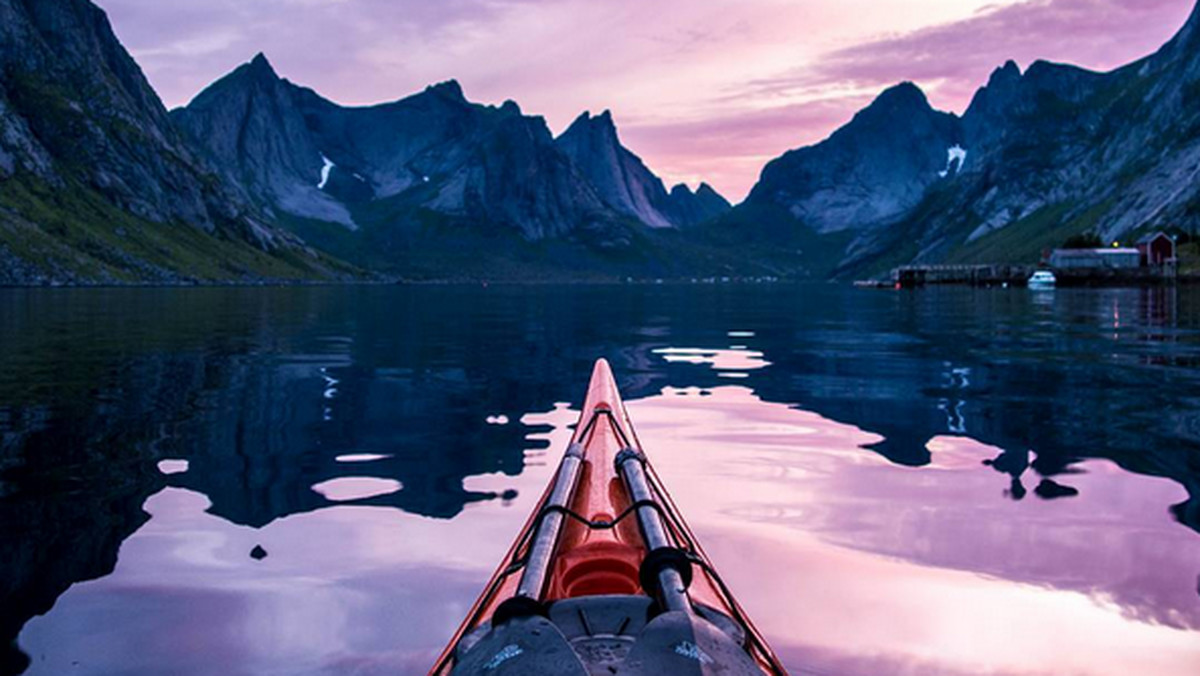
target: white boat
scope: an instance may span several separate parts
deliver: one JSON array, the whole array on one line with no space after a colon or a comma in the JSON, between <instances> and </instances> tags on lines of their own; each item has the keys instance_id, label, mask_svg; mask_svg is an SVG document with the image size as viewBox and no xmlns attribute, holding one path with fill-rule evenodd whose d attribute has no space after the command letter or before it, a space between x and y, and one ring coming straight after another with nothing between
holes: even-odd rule
<instances>
[{"instance_id":1,"label":"white boat","mask_svg":"<svg viewBox=\"0 0 1200 676\"><path fill-rule=\"evenodd\" d=\"M1029 288L1040 289L1055 288L1057 280L1054 273L1048 270L1038 270L1030 277L1027 283Z\"/></svg>"}]
</instances>

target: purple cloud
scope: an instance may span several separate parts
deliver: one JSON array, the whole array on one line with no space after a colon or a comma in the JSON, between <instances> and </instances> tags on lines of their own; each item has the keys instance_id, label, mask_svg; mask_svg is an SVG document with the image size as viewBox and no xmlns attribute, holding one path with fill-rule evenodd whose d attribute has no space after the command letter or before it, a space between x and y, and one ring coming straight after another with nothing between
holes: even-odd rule
<instances>
[{"instance_id":1,"label":"purple cloud","mask_svg":"<svg viewBox=\"0 0 1200 676\"><path fill-rule=\"evenodd\" d=\"M905 79L925 86L935 104L961 111L992 70L1010 58L1025 66L1036 60L1061 61L1100 71L1116 68L1156 51L1185 21L1193 6L1192 0L1031 0L1019 4L990 8L966 20L860 44L830 53L812 66L783 77L758 81L761 90L774 93L834 84L860 88L882 88Z\"/></svg>"}]
</instances>

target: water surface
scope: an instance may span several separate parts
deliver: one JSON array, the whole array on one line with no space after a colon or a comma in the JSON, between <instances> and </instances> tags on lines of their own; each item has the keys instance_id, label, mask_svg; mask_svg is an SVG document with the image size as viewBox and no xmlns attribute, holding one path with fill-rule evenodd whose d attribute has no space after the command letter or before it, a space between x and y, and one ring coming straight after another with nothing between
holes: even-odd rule
<instances>
[{"instance_id":1,"label":"water surface","mask_svg":"<svg viewBox=\"0 0 1200 676\"><path fill-rule=\"evenodd\" d=\"M0 674L423 674L511 542L563 450L594 358L611 360L646 449L715 563L795 674L1200 674L1200 291L1187 289L1053 291L938 289L898 293L823 285L54 290L0 293Z\"/></svg>"}]
</instances>

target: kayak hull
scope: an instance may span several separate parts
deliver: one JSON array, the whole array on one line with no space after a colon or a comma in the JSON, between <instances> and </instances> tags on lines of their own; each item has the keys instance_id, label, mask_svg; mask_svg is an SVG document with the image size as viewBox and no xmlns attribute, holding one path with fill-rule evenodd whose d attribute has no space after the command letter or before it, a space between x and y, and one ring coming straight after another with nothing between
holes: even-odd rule
<instances>
[{"instance_id":1,"label":"kayak hull","mask_svg":"<svg viewBox=\"0 0 1200 676\"><path fill-rule=\"evenodd\" d=\"M496 573L431 671L429 676L491 676L507 674L725 674L731 676L787 673L727 588L687 527L643 452L607 361L597 361L572 440L552 481Z\"/></svg>"}]
</instances>

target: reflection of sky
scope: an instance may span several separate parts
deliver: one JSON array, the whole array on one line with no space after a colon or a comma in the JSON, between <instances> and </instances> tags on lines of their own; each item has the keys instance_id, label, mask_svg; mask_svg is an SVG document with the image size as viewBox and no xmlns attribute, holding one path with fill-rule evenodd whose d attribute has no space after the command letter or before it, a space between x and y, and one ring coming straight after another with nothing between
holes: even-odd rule
<instances>
[{"instance_id":1,"label":"reflection of sky","mask_svg":"<svg viewBox=\"0 0 1200 676\"><path fill-rule=\"evenodd\" d=\"M1061 480L1080 490L1077 497L1046 502L1031 495L1020 503L1002 498L1010 477L982 464L1001 452L964 437L940 437L929 443L933 463L919 470L898 467L860 448L880 438L809 412L762 401L742 386L672 389L628 404L646 450L732 588L788 663L829 673L1030 674L1193 674L1200 661L1200 611L1194 591L1200 544L1163 515L1163 507L1185 497L1176 483L1121 472L1105 461L1087 461ZM390 509L340 506L278 519L260 530L236 526L207 513L208 499L194 492L169 487L145 503L153 518L124 544L113 575L74 586L49 615L29 622L20 643L35 659L31 674L419 673L451 633L518 530L550 475L577 415L563 404L552 410L526 414L528 466L518 477L490 473L467 479L467 490L510 494L511 499L472 504L452 520L435 520ZM378 487L343 478L351 493ZM261 562L248 555L256 545L269 553Z\"/></svg>"},{"instance_id":2,"label":"reflection of sky","mask_svg":"<svg viewBox=\"0 0 1200 676\"><path fill-rule=\"evenodd\" d=\"M1084 473L1069 477L1081 494L1069 500L1012 502L999 499L1008 478L981 464L1000 452L968 439L944 437L932 442L933 465L920 470L901 469L856 448L878 439L810 413L763 402L743 388L717 388L708 399L669 396L630 403L642 437L672 493L751 614L784 653L803 664L816 660L834 672L877 669L895 674L901 665L917 665L921 673L1192 673L1200 658L1198 634L1174 627L1200 628L1200 605L1192 591L1200 564L1200 541L1183 537L1163 513L1163 506L1186 496L1174 482L1120 473L1103 461L1083 463ZM795 603L779 603L781 592Z\"/></svg>"},{"instance_id":3,"label":"reflection of sky","mask_svg":"<svg viewBox=\"0 0 1200 676\"><path fill-rule=\"evenodd\" d=\"M741 371L765 368L771 364L764 359L763 353L749 350L742 346L726 349L679 348L675 347L656 349L654 353L660 355L665 362L670 363L709 364L720 373L731 371Z\"/></svg>"},{"instance_id":4,"label":"reflection of sky","mask_svg":"<svg viewBox=\"0 0 1200 676\"><path fill-rule=\"evenodd\" d=\"M376 461L386 459L391 456L384 454L378 454L364 453L362 454L347 454L336 456L335 461L342 463L363 463Z\"/></svg>"},{"instance_id":5,"label":"reflection of sky","mask_svg":"<svg viewBox=\"0 0 1200 676\"><path fill-rule=\"evenodd\" d=\"M398 481L373 477L356 477L348 476L333 479L314 485L312 489L331 501L338 502L357 500L394 493L402 489L402 485Z\"/></svg>"},{"instance_id":6,"label":"reflection of sky","mask_svg":"<svg viewBox=\"0 0 1200 676\"><path fill-rule=\"evenodd\" d=\"M33 619L21 634L21 647L35 659L29 674L232 674L422 674L467 611L536 501L554 468L543 445L564 448L577 415L563 403L550 412L526 414L521 421L532 429L526 470L516 478L500 474L470 477L467 489L508 494L504 500L469 506L458 518L440 521L382 508L342 506L277 519L263 529L242 528L205 512L211 505L203 495L170 487L149 499L144 507L153 519L122 545L119 564L111 576L73 586L47 617ZM404 489L396 483L368 477L341 477L312 487L336 501ZM257 562L248 553L261 545L268 555ZM362 454L341 457L367 463L374 457Z\"/></svg>"}]
</instances>

